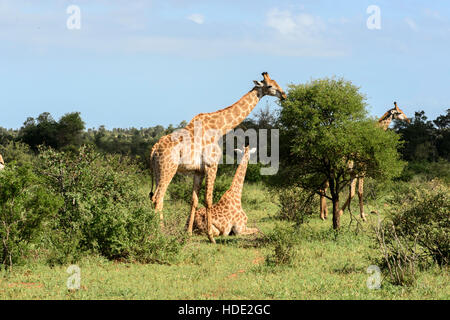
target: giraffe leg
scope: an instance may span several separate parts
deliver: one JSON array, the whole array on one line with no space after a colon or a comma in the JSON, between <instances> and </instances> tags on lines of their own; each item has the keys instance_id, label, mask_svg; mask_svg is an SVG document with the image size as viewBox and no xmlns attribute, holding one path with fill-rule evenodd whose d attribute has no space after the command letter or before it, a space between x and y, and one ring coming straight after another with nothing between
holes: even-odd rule
<instances>
[{"instance_id":1,"label":"giraffe leg","mask_svg":"<svg viewBox=\"0 0 450 320\"><path fill-rule=\"evenodd\" d=\"M233 231L235 235L247 235L254 234L259 232L259 229L255 228L249 228L245 225L241 225L239 226L235 226L233 227Z\"/></svg>"},{"instance_id":2,"label":"giraffe leg","mask_svg":"<svg viewBox=\"0 0 450 320\"><path fill-rule=\"evenodd\" d=\"M364 212L363 197L364 179L364 177L360 177L362 178L359 178L358 191L359 202L360 208L360 215L363 221L366 221L365 213Z\"/></svg>"},{"instance_id":3,"label":"giraffe leg","mask_svg":"<svg viewBox=\"0 0 450 320\"><path fill-rule=\"evenodd\" d=\"M213 189L217 171L218 166L216 163L211 165L207 165L205 170L206 172L206 183L205 181L206 189L205 201L206 213L206 217L207 231L208 237L211 243L215 243L212 227L212 211L213 193Z\"/></svg>"},{"instance_id":4,"label":"giraffe leg","mask_svg":"<svg viewBox=\"0 0 450 320\"><path fill-rule=\"evenodd\" d=\"M187 228L188 235L192 235L193 226L196 210L198 206L198 198L201 185L202 181L203 181L204 175L200 173L195 173L194 176L193 191L192 198L191 211L189 220Z\"/></svg>"},{"instance_id":5,"label":"giraffe leg","mask_svg":"<svg viewBox=\"0 0 450 320\"><path fill-rule=\"evenodd\" d=\"M324 189L320 190L320 218L323 220L327 219L328 214L328 210L325 197L326 191L329 186L329 182L327 180L324 184L323 188Z\"/></svg>"},{"instance_id":6,"label":"giraffe leg","mask_svg":"<svg viewBox=\"0 0 450 320\"><path fill-rule=\"evenodd\" d=\"M236 224L235 222L232 226L233 233L236 235L248 235L253 234L259 232L259 229L255 228L248 228L247 225L248 218L244 211L242 209L238 215L241 219L238 218Z\"/></svg>"},{"instance_id":7,"label":"giraffe leg","mask_svg":"<svg viewBox=\"0 0 450 320\"><path fill-rule=\"evenodd\" d=\"M230 231L234 230L233 226L230 222L223 230L223 233L221 233L225 236L227 236L232 232Z\"/></svg>"},{"instance_id":8,"label":"giraffe leg","mask_svg":"<svg viewBox=\"0 0 450 320\"><path fill-rule=\"evenodd\" d=\"M171 166L167 168L166 167L160 175L159 183L156 188L154 196L155 212L159 212L160 218L160 223L162 227L163 219L163 212L162 214L163 206L163 202L165 194L170 183L177 170L177 166Z\"/></svg>"},{"instance_id":9,"label":"giraffe leg","mask_svg":"<svg viewBox=\"0 0 450 320\"><path fill-rule=\"evenodd\" d=\"M351 201L355 194L356 185L357 181L357 178L352 178L349 188L349 195L346 201L343 206L339 212L340 215L342 215L344 211L347 207L350 208Z\"/></svg>"},{"instance_id":10,"label":"giraffe leg","mask_svg":"<svg viewBox=\"0 0 450 320\"><path fill-rule=\"evenodd\" d=\"M321 190L320 201L320 218L323 220L327 219L328 211L327 207L326 200L325 196L322 194L325 194L325 190Z\"/></svg>"}]
</instances>

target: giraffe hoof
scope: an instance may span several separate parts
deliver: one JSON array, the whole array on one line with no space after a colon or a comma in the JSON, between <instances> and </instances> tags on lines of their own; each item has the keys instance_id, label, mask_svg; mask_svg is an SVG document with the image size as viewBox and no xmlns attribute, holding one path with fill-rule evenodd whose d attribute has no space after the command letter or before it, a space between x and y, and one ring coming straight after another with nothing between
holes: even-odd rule
<instances>
[{"instance_id":1,"label":"giraffe hoof","mask_svg":"<svg viewBox=\"0 0 450 320\"><path fill-rule=\"evenodd\" d=\"M213 236L214 235L209 234L211 235L208 235L208 238L212 244L216 244L216 242Z\"/></svg>"}]
</instances>

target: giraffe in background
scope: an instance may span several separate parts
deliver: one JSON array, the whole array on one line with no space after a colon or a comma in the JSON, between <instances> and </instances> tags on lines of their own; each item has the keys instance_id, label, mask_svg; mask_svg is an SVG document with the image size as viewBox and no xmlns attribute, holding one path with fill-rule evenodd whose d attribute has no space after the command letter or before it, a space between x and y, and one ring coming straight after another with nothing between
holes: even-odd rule
<instances>
[{"instance_id":1,"label":"giraffe in background","mask_svg":"<svg viewBox=\"0 0 450 320\"><path fill-rule=\"evenodd\" d=\"M365 177L363 172L360 176L352 175L349 191L349 195L346 201L343 206L339 212L340 215L342 215L345 209L349 206L351 201L355 194L356 186L358 182L358 194L360 210L360 216L364 222L366 221L365 212L364 214L363 197L364 179ZM393 119L410 122L410 121L402 110L398 109L397 102L394 102L394 108L388 110L378 121L378 125L385 131L387 130L389 126ZM326 181L322 190L320 190L320 217L322 220L326 219L328 214L328 210L326 204L326 199L324 195L329 185L328 181ZM349 161L348 165L349 169L352 169L354 164L353 161Z\"/></svg>"},{"instance_id":2,"label":"giraffe in background","mask_svg":"<svg viewBox=\"0 0 450 320\"><path fill-rule=\"evenodd\" d=\"M259 230L256 228L247 228L246 224L248 219L242 207L241 203L242 191L248 164L250 154L256 152L256 148L251 149L247 146L244 150L244 154L237 169L230 188L226 191L218 202L212 206L211 210L212 218L212 227L214 236L223 235L229 235L231 231L235 236L240 234L245 235L257 233ZM196 211L193 227L203 232L207 231L206 216L206 211L204 207ZM237 149L236 151L242 153L242 150ZM189 222L188 218L187 225Z\"/></svg>"},{"instance_id":3,"label":"giraffe in background","mask_svg":"<svg viewBox=\"0 0 450 320\"><path fill-rule=\"evenodd\" d=\"M285 100L286 95L282 88L264 72L262 81L254 81L255 86L233 105L215 112L199 114L192 119L185 128L168 135L162 137L153 147L150 155L152 175L152 191L154 178L157 186L155 192L150 192L151 199L155 207L155 211L160 213L160 221L163 222L163 200L168 186L176 173L194 173L194 180L191 209L187 231L192 234L194 218L198 203L198 197L202 181L206 177L205 186L206 190L205 203L206 210L207 232L210 242L215 243L212 228L211 212L213 191L218 165L222 152L219 142L220 137L236 127L248 116L263 96L268 95L277 97Z\"/></svg>"},{"instance_id":4,"label":"giraffe in background","mask_svg":"<svg viewBox=\"0 0 450 320\"><path fill-rule=\"evenodd\" d=\"M3 170L5 166L5 164L2 156L0 153L0 170Z\"/></svg>"}]
</instances>

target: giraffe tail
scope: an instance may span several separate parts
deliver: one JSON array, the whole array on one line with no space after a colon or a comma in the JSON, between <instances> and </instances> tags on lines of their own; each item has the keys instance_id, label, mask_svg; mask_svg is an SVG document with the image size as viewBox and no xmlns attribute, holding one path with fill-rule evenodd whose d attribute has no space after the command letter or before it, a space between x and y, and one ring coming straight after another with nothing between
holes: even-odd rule
<instances>
[{"instance_id":1,"label":"giraffe tail","mask_svg":"<svg viewBox=\"0 0 450 320\"><path fill-rule=\"evenodd\" d=\"M154 179L153 164L153 160L154 148L152 148L150 156L150 166L151 180L152 184L151 185L151 189L149 194L150 200L152 200L154 193L153 194L154 183Z\"/></svg>"},{"instance_id":2,"label":"giraffe tail","mask_svg":"<svg viewBox=\"0 0 450 320\"><path fill-rule=\"evenodd\" d=\"M154 194L153 189L154 185L154 181L153 174L152 175L151 181L152 179L151 192L150 190L149 195L150 199L152 199Z\"/></svg>"}]
</instances>

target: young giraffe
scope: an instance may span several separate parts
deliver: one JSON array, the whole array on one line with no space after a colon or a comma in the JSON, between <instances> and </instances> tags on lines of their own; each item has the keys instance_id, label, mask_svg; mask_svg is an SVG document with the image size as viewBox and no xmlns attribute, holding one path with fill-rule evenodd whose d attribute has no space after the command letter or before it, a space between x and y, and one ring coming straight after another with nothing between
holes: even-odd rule
<instances>
[{"instance_id":1,"label":"young giraffe","mask_svg":"<svg viewBox=\"0 0 450 320\"><path fill-rule=\"evenodd\" d=\"M231 186L224 194L218 202L212 206L211 210L212 220L212 230L214 236L223 235L228 236L232 231L234 235L244 235L253 234L260 231L256 228L247 228L247 216L242 208L241 201L242 191L250 155L256 151L256 148L251 150L248 146L245 149L244 154L238 167L232 182ZM194 228L202 232L207 232L206 213L205 207L196 211L194 222ZM242 153L241 149L237 151ZM189 218L186 223L189 224Z\"/></svg>"},{"instance_id":2,"label":"young giraffe","mask_svg":"<svg viewBox=\"0 0 450 320\"><path fill-rule=\"evenodd\" d=\"M360 216L364 222L366 219L364 211L363 200L363 191L365 174L363 173L358 176L352 175L349 190L349 195L346 201L343 206L339 212L340 215L342 215L345 209L349 206L351 201L355 194L356 186L358 181L358 194L360 210ZM402 110L398 109L397 102L394 102L394 108L388 110L378 121L378 125L385 131L387 130L389 126L393 119L396 119L404 121L411 122L407 117ZM324 195L329 185L328 180L324 184L324 188L320 192L320 217L322 220L326 219L328 214L328 210L326 204L326 199ZM348 165L349 169L353 169L353 161L349 161Z\"/></svg>"},{"instance_id":3,"label":"young giraffe","mask_svg":"<svg viewBox=\"0 0 450 320\"><path fill-rule=\"evenodd\" d=\"M229 107L210 113L202 113L194 117L185 128L168 135L162 137L153 147L150 155L152 175L152 189L153 191L153 177L156 183L155 193L150 192L151 199L155 207L155 211L160 213L160 220L163 221L163 200L168 186L176 173L194 173L194 180L190 218L187 232L192 235L194 217L198 204L198 196L200 187L204 177L206 176L206 191L205 202L208 230L208 239L215 244L211 226L211 213L213 189L218 165L222 152L218 142L221 136L238 126L250 113L262 97L266 95L275 96L281 99L285 99L286 95L280 86L264 72L262 81L254 81L255 86L238 101Z\"/></svg>"},{"instance_id":4,"label":"young giraffe","mask_svg":"<svg viewBox=\"0 0 450 320\"><path fill-rule=\"evenodd\" d=\"M0 155L0 170L3 170L5 166L4 161L1 154Z\"/></svg>"}]
</instances>

